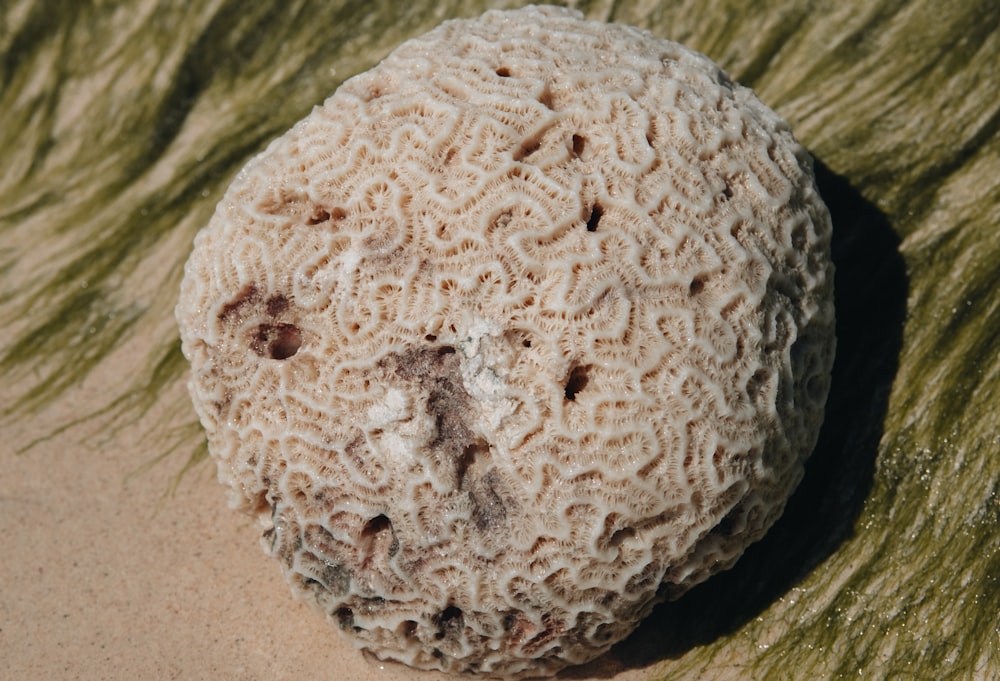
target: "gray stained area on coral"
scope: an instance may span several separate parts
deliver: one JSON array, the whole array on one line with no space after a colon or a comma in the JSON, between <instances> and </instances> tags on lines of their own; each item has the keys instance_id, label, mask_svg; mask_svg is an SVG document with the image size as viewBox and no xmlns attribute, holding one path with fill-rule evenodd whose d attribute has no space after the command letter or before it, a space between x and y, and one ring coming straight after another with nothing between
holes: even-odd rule
<instances>
[{"instance_id":1,"label":"gray stained area on coral","mask_svg":"<svg viewBox=\"0 0 1000 681\"><path fill-rule=\"evenodd\" d=\"M13 550L0 557L0 609L20 625L0 629L0 657L11 675L98 677L113 668L144 676L288 676L315 678L332 667L365 676L304 611L287 607L287 593L245 545L254 532L222 512L184 387L184 366L171 313L190 243L238 169L348 78L449 16L477 16L489 3L255 3L226 2L93 4L15 0L4 5L0 22L0 356L4 473L0 478L0 526ZM990 2L703 3L577 2L590 18L635 24L704 52L791 122L797 136L819 160L819 185L833 212L839 346L825 428L786 515L735 567L658 610L636 633L594 664L563 674L568 678L632 679L810 677L895 678L919 670L939 677L986 678L999 674L1000 476L996 418L998 225L1000 8ZM261 352L290 353L298 341L281 320L259 331ZM392 550L386 523L375 516L369 536ZM334 587L347 577L332 570L323 577ZM380 678L408 678L386 669Z\"/></svg>"}]
</instances>

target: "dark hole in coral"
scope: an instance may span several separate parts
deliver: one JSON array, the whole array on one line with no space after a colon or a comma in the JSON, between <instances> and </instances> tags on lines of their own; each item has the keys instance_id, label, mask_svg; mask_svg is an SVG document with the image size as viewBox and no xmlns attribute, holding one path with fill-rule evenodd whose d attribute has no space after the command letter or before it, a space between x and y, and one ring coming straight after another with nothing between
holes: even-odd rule
<instances>
[{"instance_id":1,"label":"dark hole in coral","mask_svg":"<svg viewBox=\"0 0 1000 681\"><path fill-rule=\"evenodd\" d=\"M730 199L733 195L733 191L728 181L727 181L723 190L722 194L725 199Z\"/></svg>"},{"instance_id":2,"label":"dark hole in coral","mask_svg":"<svg viewBox=\"0 0 1000 681\"><path fill-rule=\"evenodd\" d=\"M564 390L565 398L570 401L574 401L577 394L586 387L589 381L588 373L590 368L589 366L576 366L571 369Z\"/></svg>"},{"instance_id":3,"label":"dark hole in coral","mask_svg":"<svg viewBox=\"0 0 1000 681\"><path fill-rule=\"evenodd\" d=\"M702 276L698 276L693 278L690 284L689 289L689 293L693 296L698 294L704 290L706 278Z\"/></svg>"},{"instance_id":4,"label":"dark hole in coral","mask_svg":"<svg viewBox=\"0 0 1000 681\"><path fill-rule=\"evenodd\" d=\"M496 69L496 75L504 78L512 76L509 68L505 67L500 67Z\"/></svg>"},{"instance_id":5,"label":"dark hole in coral","mask_svg":"<svg viewBox=\"0 0 1000 681\"><path fill-rule=\"evenodd\" d=\"M416 639L416 635L418 628L418 623L413 620L406 620L399 626L399 634L406 639Z\"/></svg>"},{"instance_id":6,"label":"dark hole in coral","mask_svg":"<svg viewBox=\"0 0 1000 681\"><path fill-rule=\"evenodd\" d=\"M595 232L602 217L604 212L603 207L599 204L595 203L592 208L586 223L586 228L588 232Z\"/></svg>"},{"instance_id":7,"label":"dark hole in coral","mask_svg":"<svg viewBox=\"0 0 1000 681\"><path fill-rule=\"evenodd\" d=\"M296 326L289 324L278 324L278 336L271 343L269 349L270 358L278 360L283 360L295 355L301 346L301 333Z\"/></svg>"},{"instance_id":8,"label":"dark hole in coral","mask_svg":"<svg viewBox=\"0 0 1000 681\"><path fill-rule=\"evenodd\" d=\"M522 342L522 346L526 348L530 348L532 345L530 338L525 338Z\"/></svg>"},{"instance_id":9,"label":"dark hole in coral","mask_svg":"<svg viewBox=\"0 0 1000 681\"><path fill-rule=\"evenodd\" d=\"M615 547L620 546L623 541L636 535L635 528L623 528L618 530L613 533L608 542L610 547Z\"/></svg>"},{"instance_id":10,"label":"dark hole in coral","mask_svg":"<svg viewBox=\"0 0 1000 681\"><path fill-rule=\"evenodd\" d=\"M586 138L579 134L573 134L571 139L573 155L577 157L581 156L585 148L586 142Z\"/></svg>"},{"instance_id":11,"label":"dark hole in coral","mask_svg":"<svg viewBox=\"0 0 1000 681\"><path fill-rule=\"evenodd\" d=\"M437 336L432 334L428 334L426 335L425 336L425 340L429 342L433 342L437 340Z\"/></svg>"},{"instance_id":12,"label":"dark hole in coral","mask_svg":"<svg viewBox=\"0 0 1000 681\"><path fill-rule=\"evenodd\" d=\"M356 628L354 625L354 613L350 608L342 607L335 611L334 616L342 629Z\"/></svg>"},{"instance_id":13,"label":"dark hole in coral","mask_svg":"<svg viewBox=\"0 0 1000 681\"><path fill-rule=\"evenodd\" d=\"M737 506L727 513L711 531L711 535L726 537L731 536L744 528L745 524L745 511L741 506Z\"/></svg>"},{"instance_id":14,"label":"dark hole in coral","mask_svg":"<svg viewBox=\"0 0 1000 681\"><path fill-rule=\"evenodd\" d=\"M435 640L441 640L447 637L456 637L464 626L464 620L462 611L457 607L452 605L447 607L440 613L435 618L438 630L435 636Z\"/></svg>"},{"instance_id":15,"label":"dark hole in coral","mask_svg":"<svg viewBox=\"0 0 1000 681\"><path fill-rule=\"evenodd\" d=\"M437 349L437 355L441 356L455 353L455 348L451 346L447 345L443 345Z\"/></svg>"},{"instance_id":16,"label":"dark hole in coral","mask_svg":"<svg viewBox=\"0 0 1000 681\"><path fill-rule=\"evenodd\" d=\"M489 453L489 445L483 438L477 438L463 448L462 452L456 462L456 476L457 484L461 486L469 469L476 461L480 456Z\"/></svg>"},{"instance_id":17,"label":"dark hole in coral","mask_svg":"<svg viewBox=\"0 0 1000 681\"><path fill-rule=\"evenodd\" d=\"M535 136L525 140L517 150L516 149L513 155L513 160L520 161L533 154L541 147L542 141L541 136Z\"/></svg>"},{"instance_id":18,"label":"dark hole in coral","mask_svg":"<svg viewBox=\"0 0 1000 681\"><path fill-rule=\"evenodd\" d=\"M266 356L276 360L288 359L297 353L301 346L302 341L301 332L297 326L287 323L280 323L276 324L260 324L251 339L251 349L260 356Z\"/></svg>"},{"instance_id":19,"label":"dark hole in coral","mask_svg":"<svg viewBox=\"0 0 1000 681\"><path fill-rule=\"evenodd\" d=\"M319 207L307 221L308 226L313 226L327 221L331 219L331 214L326 210Z\"/></svg>"},{"instance_id":20,"label":"dark hole in coral","mask_svg":"<svg viewBox=\"0 0 1000 681\"><path fill-rule=\"evenodd\" d=\"M362 528L361 537L361 545L367 557L387 556L392 557L399 551L399 542L395 534L391 520L382 513L366 522Z\"/></svg>"},{"instance_id":21,"label":"dark hole in coral","mask_svg":"<svg viewBox=\"0 0 1000 681\"><path fill-rule=\"evenodd\" d=\"M372 537L386 530L392 531L392 524L389 518L385 514L381 514L366 522L362 530L362 537Z\"/></svg>"}]
</instances>

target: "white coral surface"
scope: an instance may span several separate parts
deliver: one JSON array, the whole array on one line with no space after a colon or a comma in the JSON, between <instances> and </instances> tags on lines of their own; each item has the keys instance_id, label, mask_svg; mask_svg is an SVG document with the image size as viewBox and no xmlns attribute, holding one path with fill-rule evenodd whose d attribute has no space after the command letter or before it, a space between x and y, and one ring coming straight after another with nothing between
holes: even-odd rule
<instances>
[{"instance_id":1,"label":"white coral surface","mask_svg":"<svg viewBox=\"0 0 1000 681\"><path fill-rule=\"evenodd\" d=\"M233 504L260 516L266 551L280 562L295 592L317 604L346 635L377 656L421 667L502 675L541 674L594 658L630 632L658 599L674 597L732 562L778 518L816 441L829 383L834 341L829 216L814 187L810 160L781 119L702 55L632 28L588 22L568 10L531 8L449 23L400 47L378 66L351 80L242 170L196 240L177 309L193 398Z\"/></svg>"}]
</instances>

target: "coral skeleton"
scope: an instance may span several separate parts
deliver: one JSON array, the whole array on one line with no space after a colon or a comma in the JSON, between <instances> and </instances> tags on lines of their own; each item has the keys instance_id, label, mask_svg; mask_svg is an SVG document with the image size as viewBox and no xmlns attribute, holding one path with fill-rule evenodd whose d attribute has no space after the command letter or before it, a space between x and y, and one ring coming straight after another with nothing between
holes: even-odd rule
<instances>
[{"instance_id":1,"label":"coral skeleton","mask_svg":"<svg viewBox=\"0 0 1000 681\"><path fill-rule=\"evenodd\" d=\"M507 676L548 674L594 658L628 635L659 600L674 598L732 563L778 519L818 438L834 352L830 218L814 184L811 160L782 119L703 55L631 27L590 22L570 10L532 7L447 23L402 45L372 70L352 78L242 170L195 241L177 309L185 354L192 364L191 393L232 505L260 518L264 550L279 562L295 593L317 605L346 636L378 657L419 667Z\"/></svg>"}]
</instances>

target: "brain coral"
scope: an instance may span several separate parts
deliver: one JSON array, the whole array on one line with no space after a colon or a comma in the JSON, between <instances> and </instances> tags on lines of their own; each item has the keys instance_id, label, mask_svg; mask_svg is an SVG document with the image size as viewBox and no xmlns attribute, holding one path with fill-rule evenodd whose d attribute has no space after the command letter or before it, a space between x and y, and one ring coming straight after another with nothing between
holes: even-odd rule
<instances>
[{"instance_id":1,"label":"brain coral","mask_svg":"<svg viewBox=\"0 0 1000 681\"><path fill-rule=\"evenodd\" d=\"M675 597L733 561L777 519L817 438L829 382L834 340L829 216L814 187L810 160L782 120L703 56L633 28L592 23L565 9L531 8L449 23L404 44L372 70L348 80L334 95L243 169L194 243L177 310L185 354L193 366L191 391L232 504L258 514L265 550L279 561L295 592L313 602L360 647L415 666L511 675L547 673L594 657L628 634L659 599Z\"/></svg>"}]
</instances>

